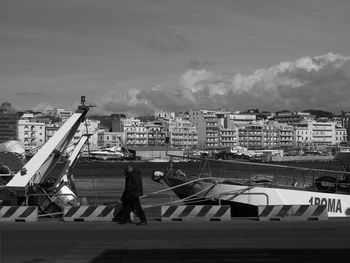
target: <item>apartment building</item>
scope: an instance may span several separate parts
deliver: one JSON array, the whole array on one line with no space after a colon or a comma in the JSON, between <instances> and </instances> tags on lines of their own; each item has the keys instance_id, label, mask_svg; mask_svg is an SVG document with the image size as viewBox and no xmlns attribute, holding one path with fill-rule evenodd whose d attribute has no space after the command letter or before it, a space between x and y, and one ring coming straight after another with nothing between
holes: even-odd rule
<instances>
[{"instance_id":1,"label":"apartment building","mask_svg":"<svg viewBox=\"0 0 350 263\"><path fill-rule=\"evenodd\" d=\"M231 113L227 114L226 121L227 124L226 125L227 127L238 126L247 125L257 121L257 119L255 114L250 114L235 112L237 113Z\"/></svg>"},{"instance_id":2,"label":"apartment building","mask_svg":"<svg viewBox=\"0 0 350 263\"><path fill-rule=\"evenodd\" d=\"M226 147L229 148L233 148L237 146L239 146L239 131L237 125L236 127L230 128L221 128L220 131L220 137L219 142L220 140L220 146Z\"/></svg>"},{"instance_id":3,"label":"apartment building","mask_svg":"<svg viewBox=\"0 0 350 263\"><path fill-rule=\"evenodd\" d=\"M99 138L98 133L104 130L99 129L100 123L100 121L96 120L86 119L85 121L80 124L73 138L73 143L78 143L79 139L80 141L81 136L88 134L89 136L88 142L87 142L85 148L87 145L91 148L89 149L94 149L98 148L101 143L99 142Z\"/></svg>"},{"instance_id":4,"label":"apartment building","mask_svg":"<svg viewBox=\"0 0 350 263\"><path fill-rule=\"evenodd\" d=\"M7 102L4 102L0 107L0 143L5 142L11 140L17 140L18 136L18 126L17 122L18 120L18 116L14 108L12 108L11 104Z\"/></svg>"},{"instance_id":5,"label":"apartment building","mask_svg":"<svg viewBox=\"0 0 350 263\"><path fill-rule=\"evenodd\" d=\"M146 122L145 125L146 130L147 134L147 146L160 146L165 145L167 135L165 129L165 123L162 121L154 121L150 122Z\"/></svg>"},{"instance_id":6,"label":"apartment building","mask_svg":"<svg viewBox=\"0 0 350 263\"><path fill-rule=\"evenodd\" d=\"M280 131L280 126L275 122L268 122L262 124L262 142L261 149L276 149L280 147L281 136Z\"/></svg>"},{"instance_id":7,"label":"apartment building","mask_svg":"<svg viewBox=\"0 0 350 263\"><path fill-rule=\"evenodd\" d=\"M315 116L311 115L310 113L302 112L279 112L272 118L276 121L280 123L284 123L290 125L294 125L306 120L310 121L314 119Z\"/></svg>"},{"instance_id":8,"label":"apartment building","mask_svg":"<svg viewBox=\"0 0 350 263\"><path fill-rule=\"evenodd\" d=\"M18 140L23 143L25 149L27 150L31 150L35 148L37 148L43 145L46 141L46 124L44 123L37 122L36 120L26 119L22 119L18 120Z\"/></svg>"},{"instance_id":9,"label":"apartment building","mask_svg":"<svg viewBox=\"0 0 350 263\"><path fill-rule=\"evenodd\" d=\"M247 124L249 125L240 126L239 129L239 146L249 148L247 149L253 150L258 149L262 149L263 137L263 125L257 124Z\"/></svg>"},{"instance_id":10,"label":"apartment building","mask_svg":"<svg viewBox=\"0 0 350 263\"><path fill-rule=\"evenodd\" d=\"M340 118L341 119L342 127L344 127L347 131L347 140L350 141L350 112L342 112L342 114Z\"/></svg>"},{"instance_id":11,"label":"apartment building","mask_svg":"<svg viewBox=\"0 0 350 263\"><path fill-rule=\"evenodd\" d=\"M295 144L295 136L294 127L289 125L281 124L277 122L273 121L269 121L265 122L261 121L263 122L259 122L246 125L242 125L238 127L238 145L247 148L251 150L270 149L275 149L293 147Z\"/></svg>"},{"instance_id":12,"label":"apartment building","mask_svg":"<svg viewBox=\"0 0 350 263\"><path fill-rule=\"evenodd\" d=\"M147 146L148 144L148 138L147 129L141 121L137 119L125 119L124 121L123 119L124 129L124 139L125 137L124 144L127 146L134 146L132 147L139 146Z\"/></svg>"},{"instance_id":13,"label":"apartment building","mask_svg":"<svg viewBox=\"0 0 350 263\"><path fill-rule=\"evenodd\" d=\"M112 147L116 146L117 147L121 147L124 134L123 132L111 132L103 130L101 130L97 132L97 148L106 147ZM92 145L91 148L94 149L94 145Z\"/></svg>"},{"instance_id":14,"label":"apartment building","mask_svg":"<svg viewBox=\"0 0 350 263\"><path fill-rule=\"evenodd\" d=\"M68 120L74 113L75 112L74 110L70 110L62 109L55 108L54 111L54 116L56 116L60 118L62 122L64 122Z\"/></svg>"},{"instance_id":15,"label":"apartment building","mask_svg":"<svg viewBox=\"0 0 350 263\"><path fill-rule=\"evenodd\" d=\"M198 133L196 128L192 125L190 121L182 119L183 118L171 118L167 123L167 130L169 137L170 146L176 148L193 148L198 146Z\"/></svg>"},{"instance_id":16,"label":"apartment building","mask_svg":"<svg viewBox=\"0 0 350 263\"><path fill-rule=\"evenodd\" d=\"M219 147L219 141L220 133L218 125L218 121L217 112L208 110L201 110L199 111L190 111L189 116L190 122L197 128L198 136L198 146L201 148L210 147L208 148L215 147Z\"/></svg>"},{"instance_id":17,"label":"apartment building","mask_svg":"<svg viewBox=\"0 0 350 263\"><path fill-rule=\"evenodd\" d=\"M296 143L298 145L308 144L312 144L315 146L321 146L334 145L347 140L347 129L337 126L336 122L324 122L310 121L306 121L295 125Z\"/></svg>"},{"instance_id":18,"label":"apartment building","mask_svg":"<svg viewBox=\"0 0 350 263\"><path fill-rule=\"evenodd\" d=\"M59 129L61 127L63 123L61 122L58 122L54 123L46 124L45 133L46 131L46 136L45 140L48 141Z\"/></svg>"},{"instance_id":19,"label":"apartment building","mask_svg":"<svg viewBox=\"0 0 350 263\"><path fill-rule=\"evenodd\" d=\"M291 148L295 146L295 131L294 126L285 124L278 124L279 126L279 144L280 148Z\"/></svg>"}]
</instances>

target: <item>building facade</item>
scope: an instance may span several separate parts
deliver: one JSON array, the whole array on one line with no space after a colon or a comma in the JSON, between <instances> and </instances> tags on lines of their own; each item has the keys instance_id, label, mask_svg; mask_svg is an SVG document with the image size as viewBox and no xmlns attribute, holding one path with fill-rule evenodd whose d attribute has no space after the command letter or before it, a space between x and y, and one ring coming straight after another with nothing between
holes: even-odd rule
<instances>
[{"instance_id":1,"label":"building facade","mask_svg":"<svg viewBox=\"0 0 350 263\"><path fill-rule=\"evenodd\" d=\"M12 108L10 103L4 102L0 107L0 143L5 142L11 140L17 140L18 136L18 116L15 111L16 110Z\"/></svg>"},{"instance_id":2,"label":"building facade","mask_svg":"<svg viewBox=\"0 0 350 263\"><path fill-rule=\"evenodd\" d=\"M102 130L101 130L97 132L97 148L107 147L107 148L116 146L117 147L121 147L122 145L122 139L124 135L124 133L122 132L110 132Z\"/></svg>"},{"instance_id":3,"label":"building facade","mask_svg":"<svg viewBox=\"0 0 350 263\"><path fill-rule=\"evenodd\" d=\"M202 110L200 111L190 111L189 114L190 123L197 128L198 136L198 144L199 148L205 148L209 147L210 148L219 146L219 140L220 134L218 122L217 111Z\"/></svg>"},{"instance_id":4,"label":"building facade","mask_svg":"<svg viewBox=\"0 0 350 263\"><path fill-rule=\"evenodd\" d=\"M295 130L296 142L297 146L301 146L307 144L317 147L339 144L341 142L347 141L347 132L346 128L341 127L337 126L337 122L325 122L309 121L305 121L295 125Z\"/></svg>"},{"instance_id":5,"label":"building facade","mask_svg":"<svg viewBox=\"0 0 350 263\"><path fill-rule=\"evenodd\" d=\"M197 148L198 144L198 133L196 129L191 123L190 121L181 119L182 118L171 118L167 123L167 134L169 137L169 142L171 147L178 148L187 148L185 149Z\"/></svg>"},{"instance_id":6,"label":"building facade","mask_svg":"<svg viewBox=\"0 0 350 263\"><path fill-rule=\"evenodd\" d=\"M306 120L310 121L314 119L315 116L311 115L310 113L302 112L279 112L272 118L276 121L280 123L282 123L290 125L294 125Z\"/></svg>"},{"instance_id":7,"label":"building facade","mask_svg":"<svg viewBox=\"0 0 350 263\"><path fill-rule=\"evenodd\" d=\"M20 119L18 122L18 140L23 143L25 149L27 150L31 150L40 147L44 144L46 143L46 124L37 122L35 120L25 119Z\"/></svg>"}]
</instances>

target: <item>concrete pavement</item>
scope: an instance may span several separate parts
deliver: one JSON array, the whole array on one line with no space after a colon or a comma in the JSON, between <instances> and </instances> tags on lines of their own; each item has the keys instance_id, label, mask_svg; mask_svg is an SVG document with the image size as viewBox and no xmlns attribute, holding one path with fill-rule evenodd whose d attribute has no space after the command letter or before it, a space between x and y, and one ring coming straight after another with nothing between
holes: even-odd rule
<instances>
[{"instance_id":1,"label":"concrete pavement","mask_svg":"<svg viewBox=\"0 0 350 263\"><path fill-rule=\"evenodd\" d=\"M160 222L152 219L147 226L137 226L133 224L121 225L110 222L63 222L51 219L42 219L36 223L1 223L1 263L34 262L46 263L51 262L61 263L74 262L185 262L348 262L347 258L350 251L350 219L337 219L327 221L295 222L260 222L250 219L234 219L230 222Z\"/></svg>"}]
</instances>

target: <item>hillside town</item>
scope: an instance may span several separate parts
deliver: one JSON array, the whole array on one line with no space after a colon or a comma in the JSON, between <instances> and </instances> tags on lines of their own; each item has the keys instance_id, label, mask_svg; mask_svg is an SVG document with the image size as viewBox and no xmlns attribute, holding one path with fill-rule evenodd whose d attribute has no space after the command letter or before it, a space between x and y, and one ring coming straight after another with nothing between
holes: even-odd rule
<instances>
[{"instance_id":1,"label":"hillside town","mask_svg":"<svg viewBox=\"0 0 350 263\"><path fill-rule=\"evenodd\" d=\"M157 112L137 117L128 117L124 114L117 113L106 116L90 116L80 125L74 138L76 143L83 134L89 134L89 141L85 149L91 151L115 147L119 150L123 149L128 152L143 151L160 151L165 148L189 153L210 154L227 153L220 157L226 158L230 155L241 154L252 157L255 153L283 156L303 156L307 155L320 156L334 155L337 148L347 143L349 134L349 126L350 113L343 112L339 115L327 116L320 111L298 112L282 111L274 113L268 112L261 112L257 109L233 112L221 109L219 110L190 110L182 112ZM75 110L57 109L42 111L18 111L12 107L10 102L1 103L0 114L0 143L13 140L20 142L27 153L34 153L53 136L53 135L74 112Z\"/></svg>"}]
</instances>

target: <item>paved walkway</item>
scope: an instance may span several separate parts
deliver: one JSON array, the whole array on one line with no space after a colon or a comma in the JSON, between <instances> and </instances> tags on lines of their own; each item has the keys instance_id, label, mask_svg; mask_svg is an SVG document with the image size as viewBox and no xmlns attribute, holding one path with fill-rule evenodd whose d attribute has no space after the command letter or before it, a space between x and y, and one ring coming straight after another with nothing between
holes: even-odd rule
<instances>
[{"instance_id":1,"label":"paved walkway","mask_svg":"<svg viewBox=\"0 0 350 263\"><path fill-rule=\"evenodd\" d=\"M151 220L147 226L125 225L120 225L110 222L63 222L56 220L42 220L37 223L1 223L1 263L42 263L53 262L57 263L80 262L164 262L168 263L173 262L346 262L350 251L350 220L333 220L321 222L259 222L248 219L234 219L229 223L219 222L194 223L190 222L173 222L167 223Z\"/></svg>"}]
</instances>

